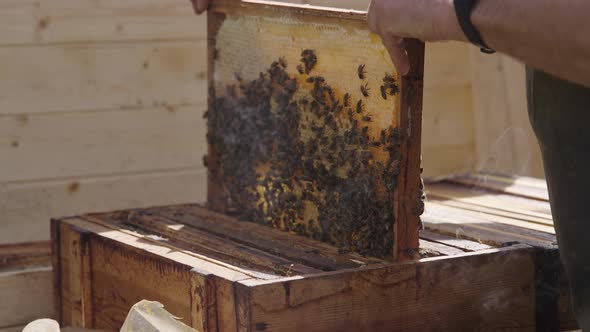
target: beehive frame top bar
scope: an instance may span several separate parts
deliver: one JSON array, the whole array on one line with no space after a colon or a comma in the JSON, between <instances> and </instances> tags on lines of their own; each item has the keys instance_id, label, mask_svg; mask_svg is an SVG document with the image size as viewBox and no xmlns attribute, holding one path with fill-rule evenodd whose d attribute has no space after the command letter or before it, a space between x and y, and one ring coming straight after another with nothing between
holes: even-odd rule
<instances>
[{"instance_id":1,"label":"beehive frame top bar","mask_svg":"<svg viewBox=\"0 0 590 332\"><path fill-rule=\"evenodd\" d=\"M370 33L366 26L366 12L261 1L219 1L209 13L209 167L208 204L214 210L225 213L244 212L244 202L254 202L243 218L260 222L261 218L275 227L325 240L345 249L398 260L414 258L418 245L419 214L422 210L420 178L420 152L423 44L416 41L408 42L412 73L404 77L398 77L378 36ZM228 143L241 140L265 148L254 148L245 145L228 147ZM267 161L250 167L250 171L242 172L241 165L251 163L250 159ZM334 213L322 213L338 203L344 208ZM245 131L249 121L259 125ZM296 126L283 127L285 119ZM231 160L239 166L225 167ZM289 167L275 166L288 161ZM248 174L256 176L246 182ZM238 181L229 180L233 175Z\"/></svg>"},{"instance_id":2,"label":"beehive frame top bar","mask_svg":"<svg viewBox=\"0 0 590 332\"><path fill-rule=\"evenodd\" d=\"M367 21L367 12L365 11L318 6L306 4L297 4L272 1L244 0L221 0L213 2L211 11L216 12L228 13L237 10L262 10L260 9L279 11L287 11L291 13L297 13L309 16L335 17L350 20Z\"/></svg>"}]
</instances>

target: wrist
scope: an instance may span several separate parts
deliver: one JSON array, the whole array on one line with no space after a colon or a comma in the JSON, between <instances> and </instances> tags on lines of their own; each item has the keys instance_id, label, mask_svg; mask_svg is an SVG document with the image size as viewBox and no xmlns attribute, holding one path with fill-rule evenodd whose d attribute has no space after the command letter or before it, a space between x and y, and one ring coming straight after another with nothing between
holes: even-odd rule
<instances>
[{"instance_id":1,"label":"wrist","mask_svg":"<svg viewBox=\"0 0 590 332\"><path fill-rule=\"evenodd\" d=\"M440 29L438 33L440 35L435 38L439 41L458 41L467 42L468 40L463 31L459 23L455 9L453 0L439 0L440 7L436 10L435 14L440 20L437 25Z\"/></svg>"}]
</instances>

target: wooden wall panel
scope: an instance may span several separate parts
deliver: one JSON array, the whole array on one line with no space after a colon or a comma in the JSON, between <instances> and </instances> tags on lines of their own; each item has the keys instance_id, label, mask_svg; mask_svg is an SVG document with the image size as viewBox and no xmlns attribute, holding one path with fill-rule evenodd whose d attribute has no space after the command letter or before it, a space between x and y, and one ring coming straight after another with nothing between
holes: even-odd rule
<instances>
[{"instance_id":1,"label":"wooden wall panel","mask_svg":"<svg viewBox=\"0 0 590 332\"><path fill-rule=\"evenodd\" d=\"M0 82L0 115L15 114L108 110L129 108L138 109L162 105L204 105L206 101L206 72L205 43L194 41L156 43L102 44L0 47L0 71L2 75Z\"/></svg>"},{"instance_id":2,"label":"wooden wall panel","mask_svg":"<svg viewBox=\"0 0 590 332\"><path fill-rule=\"evenodd\" d=\"M205 16L194 16L189 0L56 0L45 2L34 0L7 0L0 2L0 182L0 244L49 239L49 218L63 215L144 206L204 201L205 195L205 181L202 156L205 152L205 121L202 117L206 102Z\"/></svg>"},{"instance_id":3,"label":"wooden wall panel","mask_svg":"<svg viewBox=\"0 0 590 332\"><path fill-rule=\"evenodd\" d=\"M128 0L124 1L110 0L54 0L50 1L30 0L3 0L0 4L0 45L60 43L86 43L90 42L156 40L201 39L206 38L206 19L202 16L194 16L189 0Z\"/></svg>"},{"instance_id":4,"label":"wooden wall panel","mask_svg":"<svg viewBox=\"0 0 590 332\"><path fill-rule=\"evenodd\" d=\"M181 203L203 202L206 197L206 172L202 169L191 168L185 170L150 172L143 174L122 174L100 177L89 177L4 184L0 186L0 210L2 214L1 220L0 243L14 243L49 239L49 218L53 216L73 215L95 211L104 211L135 207L143 207Z\"/></svg>"},{"instance_id":5,"label":"wooden wall panel","mask_svg":"<svg viewBox=\"0 0 590 332\"><path fill-rule=\"evenodd\" d=\"M37 7L34 1L28 0L3 0L0 4L0 45L15 44L35 41L36 25L35 12Z\"/></svg>"},{"instance_id":6,"label":"wooden wall panel","mask_svg":"<svg viewBox=\"0 0 590 332\"><path fill-rule=\"evenodd\" d=\"M39 179L108 175L113 174L196 167L202 167L202 157L207 151L205 142L206 124L202 116L204 107L200 106L180 107L170 106L163 108L147 108L139 110L121 110L106 112L82 112L66 113L59 116L49 115L28 115L9 117L0 117L0 154L3 158L0 182L9 183Z\"/></svg>"}]
</instances>

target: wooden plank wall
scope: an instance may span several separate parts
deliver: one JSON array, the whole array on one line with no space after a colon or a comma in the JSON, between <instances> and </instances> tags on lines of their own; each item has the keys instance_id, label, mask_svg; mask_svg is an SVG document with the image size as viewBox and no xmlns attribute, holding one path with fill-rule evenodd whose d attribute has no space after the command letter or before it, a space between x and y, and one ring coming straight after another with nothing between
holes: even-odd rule
<instances>
[{"instance_id":1,"label":"wooden plank wall","mask_svg":"<svg viewBox=\"0 0 590 332\"><path fill-rule=\"evenodd\" d=\"M205 152L205 124L202 118L206 101L205 18L194 16L188 0L56 0L48 1L26 0L0 0L0 222L3 230L0 234L0 244L49 239L49 217L104 210L175 203L202 201L205 197L205 172L202 166L202 156Z\"/></svg>"}]
</instances>

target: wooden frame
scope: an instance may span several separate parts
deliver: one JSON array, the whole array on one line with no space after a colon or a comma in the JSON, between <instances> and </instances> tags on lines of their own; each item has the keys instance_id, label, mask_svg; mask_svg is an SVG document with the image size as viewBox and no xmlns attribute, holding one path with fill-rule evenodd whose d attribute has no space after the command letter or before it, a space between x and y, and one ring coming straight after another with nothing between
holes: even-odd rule
<instances>
[{"instance_id":1,"label":"wooden frame","mask_svg":"<svg viewBox=\"0 0 590 332\"><path fill-rule=\"evenodd\" d=\"M258 74L257 70L263 71L263 62L285 56L289 62L293 55L281 53L281 48L300 49L307 47L303 41L298 44L299 29L303 30L311 26L319 25L317 40L323 41L324 53L330 53L330 48L339 49L345 43L341 41L324 40L323 31L339 27L347 31L361 31L364 39L368 41L370 34L366 25L366 12L264 1L217 1L208 13L209 57L209 84L210 88L209 115L216 111L215 100L235 81L232 74L246 71L245 80L254 79ZM408 51L411 61L411 72L406 76L397 78L399 89L395 106L389 106L393 113L392 125L398 129L401 136L396 158L400 168L395 187L392 191L392 222L387 227L392 234L391 246L385 249L386 253L367 252L373 255L382 255L394 260L406 260L416 258L418 250L419 216L424 207L421 200L420 165L421 121L424 55L424 44L416 40L409 40ZM211 138L219 131L210 117L209 126L209 147L208 206L216 211L224 213L243 212L233 204L238 200L228 198L227 188L237 187L226 183L230 175L221 173L219 149ZM357 62L367 61L376 66L375 71L380 73L394 71L388 55L376 36L372 36L372 41L355 49L354 45L342 53L350 53L343 57L331 56L331 61L342 61L355 58ZM244 29L238 25L254 16L254 23L243 24L261 24L259 18L269 19L275 24L279 40L283 40L285 31L291 39L278 47L267 36L274 33L272 28L262 28L247 38L263 39L267 42L235 50L230 45L244 42L239 35ZM316 236L307 218L320 219L307 204L297 221L304 225L305 231L299 232L310 236ZM379 90L377 84L373 88L374 97L361 98L374 113L382 113L383 103L378 101ZM344 244L353 248L364 249L363 245L347 239ZM335 90L348 91L341 82L348 81L349 76L335 84ZM320 222L326 240L334 243L334 236L326 235L325 223ZM270 217L271 222L277 227L292 230L281 221L277 222ZM258 208L262 211L271 204L264 198ZM336 72L336 68L320 70L323 75ZM366 54L367 45L381 52ZM378 192L386 192L385 184L379 184ZM297 79L299 85L305 84L305 75ZM232 24L238 23L236 27L223 28L228 21ZM355 238L354 230L347 230L348 237ZM347 65L352 73L356 68L356 61L354 65ZM295 65L288 70L296 76ZM253 191L259 184L253 185L247 189ZM249 64L245 69L240 67L244 63ZM236 40L232 40L234 32L238 36ZM378 134L378 125L368 125L375 127ZM256 220L262 217L248 217ZM259 212L266 218L265 212Z\"/></svg>"}]
</instances>

